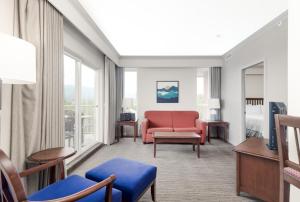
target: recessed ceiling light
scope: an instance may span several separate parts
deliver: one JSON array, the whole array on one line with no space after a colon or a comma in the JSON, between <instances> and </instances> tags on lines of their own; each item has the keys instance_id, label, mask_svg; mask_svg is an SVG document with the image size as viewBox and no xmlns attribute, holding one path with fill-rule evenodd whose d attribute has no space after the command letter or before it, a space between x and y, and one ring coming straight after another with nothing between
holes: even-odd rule
<instances>
[{"instance_id":1,"label":"recessed ceiling light","mask_svg":"<svg viewBox=\"0 0 300 202\"><path fill-rule=\"evenodd\" d=\"M221 35L219 34L216 35L217 38L221 38Z\"/></svg>"}]
</instances>

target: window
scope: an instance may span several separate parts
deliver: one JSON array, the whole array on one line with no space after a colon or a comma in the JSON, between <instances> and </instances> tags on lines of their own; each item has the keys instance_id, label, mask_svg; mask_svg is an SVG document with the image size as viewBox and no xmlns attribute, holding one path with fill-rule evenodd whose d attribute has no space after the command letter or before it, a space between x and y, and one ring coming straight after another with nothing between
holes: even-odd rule
<instances>
[{"instance_id":1,"label":"window","mask_svg":"<svg viewBox=\"0 0 300 202\"><path fill-rule=\"evenodd\" d=\"M81 63L81 61L72 57L65 55L64 58L64 99L65 121L65 145L71 147L72 147L78 151L88 148L96 143L98 139L98 133L96 125L97 121L98 123L97 116L98 111L97 98L97 71Z\"/></svg>"},{"instance_id":2,"label":"window","mask_svg":"<svg viewBox=\"0 0 300 202\"><path fill-rule=\"evenodd\" d=\"M129 112L136 113L137 111L137 72L135 69L131 69L127 68L129 69L125 69L124 78L124 92L123 109L124 111Z\"/></svg>"},{"instance_id":3,"label":"window","mask_svg":"<svg viewBox=\"0 0 300 202\"><path fill-rule=\"evenodd\" d=\"M199 112L201 120L202 119L208 119L209 117L208 101L209 95L209 81L208 77L209 73L209 69L207 68L199 68L197 72L197 108Z\"/></svg>"}]
</instances>

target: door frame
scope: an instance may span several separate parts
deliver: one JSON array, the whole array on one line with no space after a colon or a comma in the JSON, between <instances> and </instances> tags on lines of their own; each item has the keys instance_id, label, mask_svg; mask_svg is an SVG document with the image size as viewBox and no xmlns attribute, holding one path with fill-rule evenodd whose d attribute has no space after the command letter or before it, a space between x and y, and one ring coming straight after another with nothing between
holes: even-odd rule
<instances>
[{"instance_id":1,"label":"door frame","mask_svg":"<svg viewBox=\"0 0 300 202\"><path fill-rule=\"evenodd\" d=\"M245 71L250 68L258 64L263 63L264 81L263 83L264 87L263 85L264 109L264 115L263 134L263 138L266 131L266 126L265 122L267 119L268 118L267 113L266 102L267 104L267 93L266 89L267 75L267 63L265 58L257 60L254 62L248 65L243 66L241 70L241 110L242 130L241 139L242 141L246 140L246 119L245 114L246 116L246 109L245 111L246 105L245 100L246 96L245 95Z\"/></svg>"}]
</instances>

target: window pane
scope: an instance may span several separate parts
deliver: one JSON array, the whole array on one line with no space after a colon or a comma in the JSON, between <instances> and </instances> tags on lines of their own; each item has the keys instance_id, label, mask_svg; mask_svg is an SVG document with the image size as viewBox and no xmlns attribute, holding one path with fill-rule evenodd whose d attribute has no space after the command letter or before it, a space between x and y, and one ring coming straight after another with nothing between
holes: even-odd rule
<instances>
[{"instance_id":1,"label":"window pane","mask_svg":"<svg viewBox=\"0 0 300 202\"><path fill-rule=\"evenodd\" d=\"M207 119L209 118L208 99L208 89L209 91L208 84L208 74L209 72L207 68L202 68L198 70L197 83L197 106L200 116L201 119Z\"/></svg>"},{"instance_id":2,"label":"window pane","mask_svg":"<svg viewBox=\"0 0 300 202\"><path fill-rule=\"evenodd\" d=\"M97 108L96 103L97 102L96 95L96 71L89 67L85 65L82 65L81 72L81 95L80 112L81 134L80 139L81 143L81 147L85 147L94 144L96 140L96 112Z\"/></svg>"},{"instance_id":3,"label":"window pane","mask_svg":"<svg viewBox=\"0 0 300 202\"><path fill-rule=\"evenodd\" d=\"M75 148L75 138L74 140L75 134L75 112L76 92L75 94L76 86L76 61L68 56L64 56L64 97L65 125L65 144L66 146Z\"/></svg>"},{"instance_id":4,"label":"window pane","mask_svg":"<svg viewBox=\"0 0 300 202\"><path fill-rule=\"evenodd\" d=\"M137 94L137 72L132 70L126 71L128 70L125 70L124 77L124 96L123 107L125 111L137 112L137 104L136 100Z\"/></svg>"}]
</instances>

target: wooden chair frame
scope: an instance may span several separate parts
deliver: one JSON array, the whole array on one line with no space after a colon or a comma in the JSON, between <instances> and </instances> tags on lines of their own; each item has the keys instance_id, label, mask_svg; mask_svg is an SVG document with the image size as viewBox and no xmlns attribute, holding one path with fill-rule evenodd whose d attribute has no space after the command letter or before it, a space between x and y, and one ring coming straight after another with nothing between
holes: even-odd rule
<instances>
[{"instance_id":1,"label":"wooden chair frame","mask_svg":"<svg viewBox=\"0 0 300 202\"><path fill-rule=\"evenodd\" d=\"M25 177L42 171L58 165L62 165L63 159L54 160L44 164L28 169L18 173L10 160L4 152L0 148L0 201L5 202L34 202L27 200L26 193L24 187L21 181L21 177ZM80 199L91 194L104 187L106 187L105 202L112 202L112 193L113 183L116 177L112 175L104 180L96 184L81 191L68 196L51 200L47 200L47 202L72 202ZM60 179L64 178L64 174L63 168L60 168Z\"/></svg>"},{"instance_id":2,"label":"wooden chair frame","mask_svg":"<svg viewBox=\"0 0 300 202\"><path fill-rule=\"evenodd\" d=\"M275 115L276 128L277 134L277 139L279 156L280 164L280 202L288 202L289 200L290 184L292 184L297 187L300 188L300 181L293 177L284 173L284 168L289 167L299 172L300 172L300 165L289 160L288 149L288 143L286 139L287 137L287 127L289 127L293 128L294 132L295 142L296 140L296 146L298 158L298 163L300 163L299 137L298 137L300 130L300 117L296 117L284 115Z\"/></svg>"}]
</instances>

